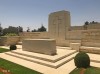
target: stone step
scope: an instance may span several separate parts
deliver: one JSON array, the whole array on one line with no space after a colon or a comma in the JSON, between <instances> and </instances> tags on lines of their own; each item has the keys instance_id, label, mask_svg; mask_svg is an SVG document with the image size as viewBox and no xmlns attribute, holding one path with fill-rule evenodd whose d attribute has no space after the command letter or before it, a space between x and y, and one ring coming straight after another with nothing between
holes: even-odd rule
<instances>
[{"instance_id":1,"label":"stone step","mask_svg":"<svg viewBox=\"0 0 100 74\"><path fill-rule=\"evenodd\" d=\"M90 63L91 65L92 66L100 68L100 61L99 63L95 62L92 62Z\"/></svg>"},{"instance_id":2,"label":"stone step","mask_svg":"<svg viewBox=\"0 0 100 74\"><path fill-rule=\"evenodd\" d=\"M63 58L63 59L58 61L54 63L42 60L38 59L25 56L17 54L10 52L6 52L5 54L10 56L15 57L29 61L40 64L46 66L53 68L55 68L55 69L59 67L73 59L76 54L76 53L73 54L67 57Z\"/></svg>"},{"instance_id":3,"label":"stone step","mask_svg":"<svg viewBox=\"0 0 100 74\"><path fill-rule=\"evenodd\" d=\"M72 50L62 50L62 53L63 53L62 55L61 54L59 55L59 52L57 52L58 53L58 55L55 55L55 56L50 56L51 55L39 54L40 53L28 52L28 51L19 51L19 50L12 51L11 53L15 53L15 54L23 55L23 56L31 57L31 58L36 58L36 59L44 60L44 61L52 62L53 63L58 61L64 58L67 57L77 52L77 51L74 50L72 51ZM69 52L69 53L66 53L66 52ZM59 51L59 50L58 50ZM69 51L70 51L70 52ZM65 52L65 53L64 53Z\"/></svg>"},{"instance_id":4,"label":"stone step","mask_svg":"<svg viewBox=\"0 0 100 74\"><path fill-rule=\"evenodd\" d=\"M54 70L48 70L43 74L70 74L71 70L72 72L76 67L74 63L74 60L72 60L62 66Z\"/></svg>"},{"instance_id":5,"label":"stone step","mask_svg":"<svg viewBox=\"0 0 100 74\"><path fill-rule=\"evenodd\" d=\"M39 72L43 74L69 74L74 68L75 70L74 60L72 60L70 61L58 68L57 69L46 66L39 64L29 61L15 57L4 54L6 53L1 53L0 56L0 58L2 58L6 60L8 60L12 62L23 66L28 68Z\"/></svg>"},{"instance_id":6,"label":"stone step","mask_svg":"<svg viewBox=\"0 0 100 74\"><path fill-rule=\"evenodd\" d=\"M100 54L98 54L86 53L90 56L91 62L100 63Z\"/></svg>"},{"instance_id":7,"label":"stone step","mask_svg":"<svg viewBox=\"0 0 100 74\"><path fill-rule=\"evenodd\" d=\"M80 49L80 51L88 52L89 53L93 53L100 54L100 47L91 47L85 46L81 46Z\"/></svg>"}]
</instances>

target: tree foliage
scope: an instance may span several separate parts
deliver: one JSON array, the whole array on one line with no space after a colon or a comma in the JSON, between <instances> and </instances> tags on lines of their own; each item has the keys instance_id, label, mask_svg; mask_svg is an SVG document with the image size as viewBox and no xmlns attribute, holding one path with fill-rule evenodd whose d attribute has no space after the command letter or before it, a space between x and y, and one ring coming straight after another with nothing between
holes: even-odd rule
<instances>
[{"instance_id":1,"label":"tree foliage","mask_svg":"<svg viewBox=\"0 0 100 74\"><path fill-rule=\"evenodd\" d=\"M23 32L23 28L20 26L17 27L18 31L19 32Z\"/></svg>"},{"instance_id":2,"label":"tree foliage","mask_svg":"<svg viewBox=\"0 0 100 74\"><path fill-rule=\"evenodd\" d=\"M0 34L2 31L2 27L0 27Z\"/></svg>"},{"instance_id":3,"label":"tree foliage","mask_svg":"<svg viewBox=\"0 0 100 74\"><path fill-rule=\"evenodd\" d=\"M89 25L89 22L87 20L84 25Z\"/></svg>"},{"instance_id":4,"label":"tree foliage","mask_svg":"<svg viewBox=\"0 0 100 74\"><path fill-rule=\"evenodd\" d=\"M0 37L2 34L2 28L0 26Z\"/></svg>"},{"instance_id":5,"label":"tree foliage","mask_svg":"<svg viewBox=\"0 0 100 74\"><path fill-rule=\"evenodd\" d=\"M42 25L40 28L32 30L31 32L45 32L46 30L46 28Z\"/></svg>"},{"instance_id":6,"label":"tree foliage","mask_svg":"<svg viewBox=\"0 0 100 74\"><path fill-rule=\"evenodd\" d=\"M8 33L13 33L18 34L18 30L17 27L10 26L7 28L3 29L3 35L6 35Z\"/></svg>"},{"instance_id":7,"label":"tree foliage","mask_svg":"<svg viewBox=\"0 0 100 74\"><path fill-rule=\"evenodd\" d=\"M90 22L87 21L83 24L85 25L96 24L97 24L99 23L94 21Z\"/></svg>"},{"instance_id":8,"label":"tree foliage","mask_svg":"<svg viewBox=\"0 0 100 74\"><path fill-rule=\"evenodd\" d=\"M89 23L91 24L98 24L98 22L93 21L91 22Z\"/></svg>"},{"instance_id":9,"label":"tree foliage","mask_svg":"<svg viewBox=\"0 0 100 74\"><path fill-rule=\"evenodd\" d=\"M20 33L18 32L23 32L23 28L21 26L17 27L9 26L8 28L4 28L3 31L3 35L12 34L14 34L18 35Z\"/></svg>"},{"instance_id":10,"label":"tree foliage","mask_svg":"<svg viewBox=\"0 0 100 74\"><path fill-rule=\"evenodd\" d=\"M2 34L3 28L1 26L1 22L0 24L0 37Z\"/></svg>"},{"instance_id":11,"label":"tree foliage","mask_svg":"<svg viewBox=\"0 0 100 74\"><path fill-rule=\"evenodd\" d=\"M27 32L30 32L30 28L28 26L27 28Z\"/></svg>"},{"instance_id":12,"label":"tree foliage","mask_svg":"<svg viewBox=\"0 0 100 74\"><path fill-rule=\"evenodd\" d=\"M35 29L33 30L31 31L33 32L37 32L37 30Z\"/></svg>"},{"instance_id":13,"label":"tree foliage","mask_svg":"<svg viewBox=\"0 0 100 74\"><path fill-rule=\"evenodd\" d=\"M38 32L42 32L46 31L46 28L42 25L39 29L38 27Z\"/></svg>"}]
</instances>

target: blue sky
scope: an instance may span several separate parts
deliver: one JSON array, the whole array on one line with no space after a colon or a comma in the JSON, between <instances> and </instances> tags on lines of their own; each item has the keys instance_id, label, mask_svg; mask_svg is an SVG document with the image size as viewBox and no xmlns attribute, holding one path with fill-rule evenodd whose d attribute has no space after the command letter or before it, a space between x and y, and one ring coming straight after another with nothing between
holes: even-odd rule
<instances>
[{"instance_id":1,"label":"blue sky","mask_svg":"<svg viewBox=\"0 0 100 74\"><path fill-rule=\"evenodd\" d=\"M32 29L36 29L41 26L42 23L47 29L48 25L48 15L52 12L63 10L70 11L71 19L71 25L73 26L84 25L82 24L86 21L94 21L92 20L100 22L100 0L0 0L0 21L2 25L2 27L15 26L15 27L20 26L22 26L26 31L27 27L30 27L31 31Z\"/></svg>"}]
</instances>

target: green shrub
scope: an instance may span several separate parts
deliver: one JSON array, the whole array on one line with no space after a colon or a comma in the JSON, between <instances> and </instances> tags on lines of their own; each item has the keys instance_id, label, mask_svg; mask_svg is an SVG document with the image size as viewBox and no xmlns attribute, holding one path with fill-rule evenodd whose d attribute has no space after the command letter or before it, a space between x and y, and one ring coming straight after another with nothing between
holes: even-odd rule
<instances>
[{"instance_id":1,"label":"green shrub","mask_svg":"<svg viewBox=\"0 0 100 74\"><path fill-rule=\"evenodd\" d=\"M8 33L4 36L19 36L15 33Z\"/></svg>"},{"instance_id":2,"label":"green shrub","mask_svg":"<svg viewBox=\"0 0 100 74\"><path fill-rule=\"evenodd\" d=\"M17 49L16 45L10 45L10 50L16 50Z\"/></svg>"},{"instance_id":3,"label":"green shrub","mask_svg":"<svg viewBox=\"0 0 100 74\"><path fill-rule=\"evenodd\" d=\"M75 66L78 68L86 68L90 67L90 59L88 55L84 52L80 52L75 56L74 60Z\"/></svg>"}]
</instances>

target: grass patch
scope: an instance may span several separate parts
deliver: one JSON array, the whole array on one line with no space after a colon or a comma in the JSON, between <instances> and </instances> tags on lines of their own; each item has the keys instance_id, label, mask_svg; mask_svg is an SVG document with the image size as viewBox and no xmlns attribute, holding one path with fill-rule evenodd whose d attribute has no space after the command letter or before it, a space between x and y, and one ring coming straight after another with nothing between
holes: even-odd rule
<instances>
[{"instance_id":1,"label":"grass patch","mask_svg":"<svg viewBox=\"0 0 100 74\"><path fill-rule=\"evenodd\" d=\"M10 71L11 73L12 74L42 74L40 73L35 71L28 68L22 66L14 63L1 58L0 59L0 67ZM1 72L0 74L2 74ZM35 67L35 66L34 65L34 67Z\"/></svg>"},{"instance_id":2,"label":"grass patch","mask_svg":"<svg viewBox=\"0 0 100 74\"><path fill-rule=\"evenodd\" d=\"M1 48L0 49L0 53L11 51L9 49Z\"/></svg>"},{"instance_id":3,"label":"grass patch","mask_svg":"<svg viewBox=\"0 0 100 74\"><path fill-rule=\"evenodd\" d=\"M84 74L100 74L100 68L94 67L90 67L85 70ZM81 68L77 69L77 68L73 70L70 74L80 74L80 73L82 69Z\"/></svg>"},{"instance_id":4,"label":"grass patch","mask_svg":"<svg viewBox=\"0 0 100 74\"><path fill-rule=\"evenodd\" d=\"M0 74L5 74L1 72L0 72Z\"/></svg>"},{"instance_id":5,"label":"grass patch","mask_svg":"<svg viewBox=\"0 0 100 74\"><path fill-rule=\"evenodd\" d=\"M0 74L5 74L1 72L0 72Z\"/></svg>"}]
</instances>

